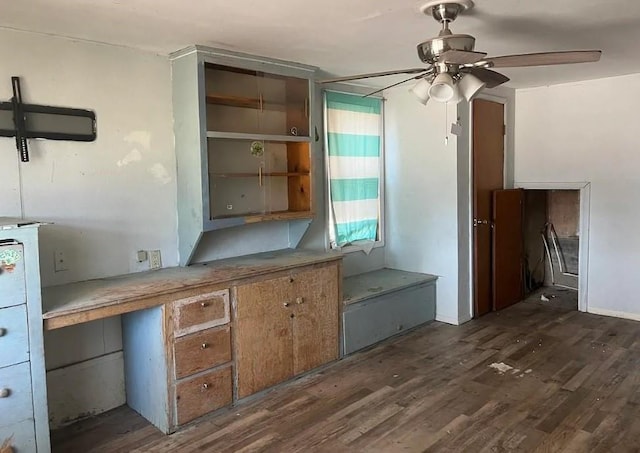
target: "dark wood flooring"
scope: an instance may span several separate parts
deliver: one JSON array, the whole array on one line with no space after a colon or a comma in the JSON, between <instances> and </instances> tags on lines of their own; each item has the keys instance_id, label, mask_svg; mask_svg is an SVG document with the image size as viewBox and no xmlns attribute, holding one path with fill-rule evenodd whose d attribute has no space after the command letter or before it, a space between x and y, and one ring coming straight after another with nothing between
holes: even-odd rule
<instances>
[{"instance_id":1,"label":"dark wood flooring","mask_svg":"<svg viewBox=\"0 0 640 453\"><path fill-rule=\"evenodd\" d=\"M507 451L608 452L640 451L640 323L580 313L563 307L561 303L541 302L539 292L528 301L457 327L435 322L341 361L320 372L281 387L259 399L219 413L166 437L129 409L121 408L53 433L54 452L236 452L255 451L290 452L503 452Z\"/></svg>"}]
</instances>

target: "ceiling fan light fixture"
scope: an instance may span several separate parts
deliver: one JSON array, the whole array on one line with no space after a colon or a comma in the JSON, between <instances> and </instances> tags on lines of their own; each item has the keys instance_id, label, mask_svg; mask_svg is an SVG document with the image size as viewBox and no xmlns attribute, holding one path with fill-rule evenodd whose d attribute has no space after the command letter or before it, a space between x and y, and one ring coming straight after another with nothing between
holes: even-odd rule
<instances>
[{"instance_id":1,"label":"ceiling fan light fixture","mask_svg":"<svg viewBox=\"0 0 640 453\"><path fill-rule=\"evenodd\" d=\"M487 84L483 81L471 74L465 74L462 78L458 83L458 89L460 93L464 98L469 103L477 93L478 94Z\"/></svg>"},{"instance_id":2,"label":"ceiling fan light fixture","mask_svg":"<svg viewBox=\"0 0 640 453\"><path fill-rule=\"evenodd\" d=\"M430 97L429 92L431 85L426 79L422 78L417 84L412 87L409 91L412 92L423 105L426 105Z\"/></svg>"},{"instance_id":3,"label":"ceiling fan light fixture","mask_svg":"<svg viewBox=\"0 0 640 453\"><path fill-rule=\"evenodd\" d=\"M451 75L445 72L442 72L436 76L429 89L429 96L435 100L435 101L445 103L450 101L456 96L456 89Z\"/></svg>"}]
</instances>

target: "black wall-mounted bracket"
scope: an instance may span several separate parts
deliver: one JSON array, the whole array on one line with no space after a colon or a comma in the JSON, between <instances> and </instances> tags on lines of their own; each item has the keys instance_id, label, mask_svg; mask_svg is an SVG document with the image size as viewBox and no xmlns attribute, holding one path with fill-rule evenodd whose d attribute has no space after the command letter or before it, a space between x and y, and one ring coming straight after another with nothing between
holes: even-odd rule
<instances>
[{"instance_id":1,"label":"black wall-mounted bracket","mask_svg":"<svg viewBox=\"0 0 640 453\"><path fill-rule=\"evenodd\" d=\"M20 82L20 77L11 77L13 92L13 96L10 102L0 102L0 137L15 137L16 146L22 162L29 162L29 155L27 139L43 139L81 141L87 142L96 140L97 134L96 113L89 110L29 104L23 104Z\"/></svg>"}]
</instances>

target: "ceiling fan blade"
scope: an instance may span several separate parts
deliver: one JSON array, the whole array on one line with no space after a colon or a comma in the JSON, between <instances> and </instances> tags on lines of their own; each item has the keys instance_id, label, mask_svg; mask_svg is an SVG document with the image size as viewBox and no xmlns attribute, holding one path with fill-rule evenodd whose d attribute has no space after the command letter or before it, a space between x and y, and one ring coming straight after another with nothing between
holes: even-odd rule
<instances>
[{"instance_id":1,"label":"ceiling fan blade","mask_svg":"<svg viewBox=\"0 0 640 453\"><path fill-rule=\"evenodd\" d=\"M411 77L402 81L398 82L377 90L369 93L363 96L364 97L368 97L381 92L385 90L402 84L412 80L416 80L424 77L428 75L434 71L430 70L428 71L424 71L424 73L414 76Z\"/></svg>"},{"instance_id":2,"label":"ceiling fan blade","mask_svg":"<svg viewBox=\"0 0 640 453\"><path fill-rule=\"evenodd\" d=\"M517 67L540 66L564 64L569 64L595 62L599 61L602 53L600 50L590 50L586 51L574 51L552 52L537 53L516 55L509 55L489 58L485 59L486 62L491 63L491 67L500 68Z\"/></svg>"},{"instance_id":3,"label":"ceiling fan blade","mask_svg":"<svg viewBox=\"0 0 640 453\"><path fill-rule=\"evenodd\" d=\"M437 58L440 63L446 63L462 65L469 64L473 64L485 59L487 53L485 52L463 51L457 50L451 50L444 52Z\"/></svg>"},{"instance_id":4,"label":"ceiling fan blade","mask_svg":"<svg viewBox=\"0 0 640 453\"><path fill-rule=\"evenodd\" d=\"M462 71L473 75L485 83L487 88L494 88L500 85L509 81L510 79L502 74L494 71L479 67L472 67L470 68L466 68Z\"/></svg>"},{"instance_id":5,"label":"ceiling fan blade","mask_svg":"<svg viewBox=\"0 0 640 453\"><path fill-rule=\"evenodd\" d=\"M398 70L388 71L373 73L362 74L350 76L328 79L321 80L318 82L324 84L328 83L343 82L347 81L378 77L401 74L414 74L424 72L429 68L417 68Z\"/></svg>"}]
</instances>

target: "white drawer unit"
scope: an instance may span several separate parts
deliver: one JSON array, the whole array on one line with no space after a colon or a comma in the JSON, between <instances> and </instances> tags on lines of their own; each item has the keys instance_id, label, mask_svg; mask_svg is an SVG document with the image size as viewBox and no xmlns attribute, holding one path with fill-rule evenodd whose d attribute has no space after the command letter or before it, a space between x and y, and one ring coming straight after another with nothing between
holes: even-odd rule
<instances>
[{"instance_id":1,"label":"white drawer unit","mask_svg":"<svg viewBox=\"0 0 640 453\"><path fill-rule=\"evenodd\" d=\"M0 308L12 306L26 303L26 289L25 278L24 255L23 245L19 243L14 243L9 238L6 243L0 243Z\"/></svg>"},{"instance_id":2,"label":"white drawer unit","mask_svg":"<svg viewBox=\"0 0 640 453\"><path fill-rule=\"evenodd\" d=\"M39 223L14 219L0 218L0 445L8 445L13 453L49 453L50 449L44 353L40 274L38 250L38 231Z\"/></svg>"},{"instance_id":3,"label":"white drawer unit","mask_svg":"<svg viewBox=\"0 0 640 453\"><path fill-rule=\"evenodd\" d=\"M2 368L0 368L0 415L0 428L10 427L26 420L33 420L33 410L31 390L31 376L29 362Z\"/></svg>"},{"instance_id":4,"label":"white drawer unit","mask_svg":"<svg viewBox=\"0 0 640 453\"><path fill-rule=\"evenodd\" d=\"M29 361L29 346L26 304L22 304L14 307L0 309L0 368L7 366L24 362Z\"/></svg>"},{"instance_id":5,"label":"white drawer unit","mask_svg":"<svg viewBox=\"0 0 640 453\"><path fill-rule=\"evenodd\" d=\"M0 426L0 438L5 439L10 439L10 444L13 450L11 453L32 453L36 451L36 443L34 423L34 419L28 419L21 422L5 426Z\"/></svg>"},{"instance_id":6,"label":"white drawer unit","mask_svg":"<svg viewBox=\"0 0 640 453\"><path fill-rule=\"evenodd\" d=\"M36 451L35 446L34 415L32 401L30 365L26 362L0 369L0 415L0 439L9 439L14 453L30 453Z\"/></svg>"}]
</instances>

